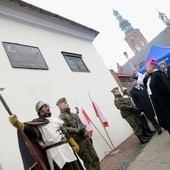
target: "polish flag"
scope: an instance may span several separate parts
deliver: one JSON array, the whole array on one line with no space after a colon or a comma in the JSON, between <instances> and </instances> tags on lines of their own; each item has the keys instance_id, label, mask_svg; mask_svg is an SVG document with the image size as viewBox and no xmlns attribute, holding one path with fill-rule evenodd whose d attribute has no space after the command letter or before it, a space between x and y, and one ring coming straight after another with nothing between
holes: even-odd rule
<instances>
[{"instance_id":1,"label":"polish flag","mask_svg":"<svg viewBox=\"0 0 170 170\"><path fill-rule=\"evenodd\" d=\"M100 119L102 124L103 124L104 127L109 127L108 122L104 115L101 111L97 105L92 99L90 95L89 96L91 101L95 112L97 117L99 117L99 119Z\"/></svg>"},{"instance_id":2,"label":"polish flag","mask_svg":"<svg viewBox=\"0 0 170 170\"><path fill-rule=\"evenodd\" d=\"M80 105L77 101L77 106L79 113L78 114L80 118L84 125L85 123L86 127L86 129L89 133L91 137L92 136L93 130L90 123L91 123L91 120L85 111Z\"/></svg>"}]
</instances>

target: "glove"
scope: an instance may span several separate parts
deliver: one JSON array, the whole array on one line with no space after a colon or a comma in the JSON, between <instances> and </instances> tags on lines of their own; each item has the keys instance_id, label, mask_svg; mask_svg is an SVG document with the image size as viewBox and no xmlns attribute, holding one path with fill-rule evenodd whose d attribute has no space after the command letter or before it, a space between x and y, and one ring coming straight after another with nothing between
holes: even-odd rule
<instances>
[{"instance_id":1,"label":"glove","mask_svg":"<svg viewBox=\"0 0 170 170\"><path fill-rule=\"evenodd\" d=\"M24 126L25 126L23 123L18 120L17 116L13 114L13 115L10 116L9 119L10 122L14 127L19 128L22 130L24 130Z\"/></svg>"},{"instance_id":2,"label":"glove","mask_svg":"<svg viewBox=\"0 0 170 170\"><path fill-rule=\"evenodd\" d=\"M79 150L80 149L78 144L77 144L73 138L71 138L70 137L69 142L72 147L75 153L76 151L76 154Z\"/></svg>"},{"instance_id":3,"label":"glove","mask_svg":"<svg viewBox=\"0 0 170 170\"><path fill-rule=\"evenodd\" d=\"M79 129L79 134L80 136L84 136L85 134L85 128L81 128L83 129Z\"/></svg>"}]
</instances>

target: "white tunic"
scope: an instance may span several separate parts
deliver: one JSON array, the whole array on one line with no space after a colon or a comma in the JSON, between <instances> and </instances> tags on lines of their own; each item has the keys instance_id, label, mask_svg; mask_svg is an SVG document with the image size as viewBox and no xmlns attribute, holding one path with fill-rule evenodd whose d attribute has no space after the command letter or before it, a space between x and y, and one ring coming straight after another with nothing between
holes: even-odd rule
<instances>
[{"instance_id":1,"label":"white tunic","mask_svg":"<svg viewBox=\"0 0 170 170\"><path fill-rule=\"evenodd\" d=\"M42 147L51 145L59 142L63 139L65 139L65 137L61 130L59 130L59 129L63 123L64 122L60 119L55 117L49 117L51 118L46 118L51 122L44 125L38 125L38 128L41 133L43 140L44 144L41 142L39 143ZM53 161L62 169L65 164L65 163L70 162L77 160L77 159L69 143L65 143L63 144L46 150L47 157L51 168L51 170L54 170Z\"/></svg>"}]
</instances>

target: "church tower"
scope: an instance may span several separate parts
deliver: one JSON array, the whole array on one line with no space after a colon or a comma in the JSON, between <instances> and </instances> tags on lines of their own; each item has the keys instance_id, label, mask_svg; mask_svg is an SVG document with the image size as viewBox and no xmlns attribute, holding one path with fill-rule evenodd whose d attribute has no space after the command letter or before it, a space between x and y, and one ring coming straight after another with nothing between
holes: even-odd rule
<instances>
[{"instance_id":1,"label":"church tower","mask_svg":"<svg viewBox=\"0 0 170 170\"><path fill-rule=\"evenodd\" d=\"M158 11L159 18L161 19L166 26L170 27L170 20L166 15L165 13L162 13Z\"/></svg>"},{"instance_id":2,"label":"church tower","mask_svg":"<svg viewBox=\"0 0 170 170\"><path fill-rule=\"evenodd\" d=\"M119 26L124 33L125 34L125 38L124 39L128 44L134 53L135 54L141 50L146 44L148 44L147 40L145 38L141 33L139 29L134 29L131 25L128 20L122 18L122 17L119 13L118 11L114 10L113 9L113 13L117 20L118 20L119 24Z\"/></svg>"}]
</instances>

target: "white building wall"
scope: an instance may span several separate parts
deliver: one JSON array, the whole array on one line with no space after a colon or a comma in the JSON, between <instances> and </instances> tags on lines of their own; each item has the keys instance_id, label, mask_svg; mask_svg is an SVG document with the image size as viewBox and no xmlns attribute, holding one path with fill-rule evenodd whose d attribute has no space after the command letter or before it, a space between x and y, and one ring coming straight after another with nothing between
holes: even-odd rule
<instances>
[{"instance_id":1,"label":"white building wall","mask_svg":"<svg viewBox=\"0 0 170 170\"><path fill-rule=\"evenodd\" d=\"M114 98L110 91L113 87L118 86L91 42L69 36L61 35L56 33L33 27L20 23L2 18L0 18L1 27L0 28L0 53L1 51L0 60L0 86L6 89L1 93L5 99L13 113L16 114L21 121L27 121L37 117L35 110L35 105L38 100L45 100L50 104L53 116L59 116L59 110L55 105L57 100L61 97L66 97L69 103L71 108L75 108L77 100L85 110L96 126L109 143L110 142L99 120L95 115L91 102L88 96L88 92L109 121L109 127L106 129L115 147L125 140L133 132L126 121L121 118L120 113L114 106ZM1 137L0 152L1 150L0 160L3 170L9 170L14 169L19 170L23 170L23 167L18 147L16 135L16 129L12 127L8 120L8 114L1 103L0 106L0 131ZM3 41L38 47L40 50L50 70L21 69L12 68L2 43ZM86 65L90 71L90 73L73 72L70 69L60 51L82 54L82 57ZM101 160L110 151L110 149L106 143L94 127L93 137L94 146Z\"/></svg>"}]
</instances>

